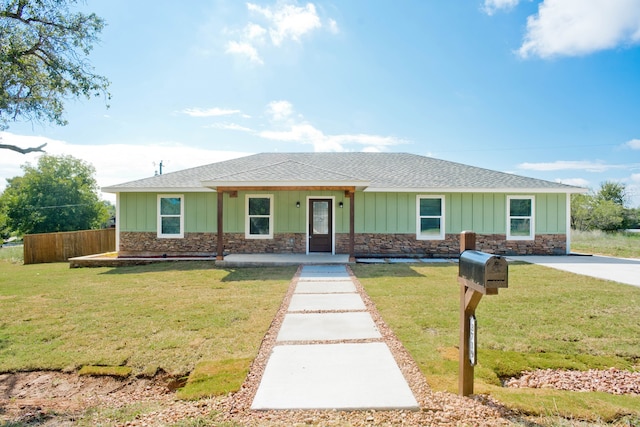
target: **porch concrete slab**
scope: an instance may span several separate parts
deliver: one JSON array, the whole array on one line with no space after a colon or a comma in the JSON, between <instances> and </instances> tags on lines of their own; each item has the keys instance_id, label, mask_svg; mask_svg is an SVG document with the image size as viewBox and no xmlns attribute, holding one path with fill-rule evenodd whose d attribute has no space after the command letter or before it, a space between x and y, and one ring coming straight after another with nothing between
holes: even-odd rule
<instances>
[{"instance_id":1,"label":"porch concrete slab","mask_svg":"<svg viewBox=\"0 0 640 427\"><path fill-rule=\"evenodd\" d=\"M356 287L351 279L346 279L344 280L320 281L299 281L294 292L296 294L320 294L324 293L328 294L333 293L345 293L356 292Z\"/></svg>"},{"instance_id":2,"label":"porch concrete slab","mask_svg":"<svg viewBox=\"0 0 640 427\"><path fill-rule=\"evenodd\" d=\"M251 407L255 410L284 409L334 409L338 410L391 409L417 410L419 406L391 353L385 343L357 343L298 345L284 345L274 347Z\"/></svg>"},{"instance_id":3,"label":"porch concrete slab","mask_svg":"<svg viewBox=\"0 0 640 427\"><path fill-rule=\"evenodd\" d=\"M369 312L347 312L345 313L290 313L286 314L277 337L276 342L291 341L333 341L355 339L365 339L382 338Z\"/></svg>"},{"instance_id":4,"label":"porch concrete slab","mask_svg":"<svg viewBox=\"0 0 640 427\"><path fill-rule=\"evenodd\" d=\"M288 312L312 311L328 311L367 310L360 295L356 293L340 293L338 294L294 294L291 299Z\"/></svg>"}]
</instances>

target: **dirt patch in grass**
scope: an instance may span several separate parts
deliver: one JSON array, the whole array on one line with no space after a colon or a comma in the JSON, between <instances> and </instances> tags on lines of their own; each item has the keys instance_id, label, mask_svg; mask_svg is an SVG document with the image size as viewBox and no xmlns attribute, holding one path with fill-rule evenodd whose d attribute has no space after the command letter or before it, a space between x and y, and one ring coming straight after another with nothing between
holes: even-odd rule
<instances>
[{"instance_id":1,"label":"dirt patch in grass","mask_svg":"<svg viewBox=\"0 0 640 427\"><path fill-rule=\"evenodd\" d=\"M0 374L0 421L21 420L25 422L35 418L46 418L53 414L65 413L71 415L80 413L91 407L120 407L134 402L149 401L160 401L169 402L175 399L167 386L172 379L164 373L151 378L132 378L126 379L107 376L92 376L50 371L35 371L32 372Z\"/></svg>"}]
</instances>

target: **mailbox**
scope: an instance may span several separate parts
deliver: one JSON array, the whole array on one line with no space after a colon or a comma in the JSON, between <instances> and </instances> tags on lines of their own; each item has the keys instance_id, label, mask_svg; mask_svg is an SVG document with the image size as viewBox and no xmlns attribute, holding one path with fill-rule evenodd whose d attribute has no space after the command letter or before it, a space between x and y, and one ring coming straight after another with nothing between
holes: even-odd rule
<instances>
[{"instance_id":1,"label":"mailbox","mask_svg":"<svg viewBox=\"0 0 640 427\"><path fill-rule=\"evenodd\" d=\"M508 288L508 265L506 259L498 255L494 255L479 251L473 250L466 250L460 255L459 262L459 281L461 281L466 285L484 294L497 294L498 288Z\"/></svg>"}]
</instances>

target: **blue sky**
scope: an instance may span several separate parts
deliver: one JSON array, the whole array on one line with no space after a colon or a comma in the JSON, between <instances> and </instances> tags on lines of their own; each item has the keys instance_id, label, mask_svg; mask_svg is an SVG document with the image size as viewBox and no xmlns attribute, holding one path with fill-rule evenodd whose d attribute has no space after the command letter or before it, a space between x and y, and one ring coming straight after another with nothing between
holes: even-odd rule
<instances>
[{"instance_id":1,"label":"blue sky","mask_svg":"<svg viewBox=\"0 0 640 427\"><path fill-rule=\"evenodd\" d=\"M370 151L409 152L502 171L597 189L606 179L626 184L632 207L640 207L640 3L636 0L519 0L295 1L194 0L184 4L166 0L146 1L111 0L107 2L89 1L81 7L104 18L108 24L89 59L97 72L111 80L109 109L101 98L67 102L67 127L15 122L2 136L4 142L27 146L48 142L47 151L52 154L69 154L94 164L101 187L152 176L162 160L165 173L257 152L326 151ZM0 189L4 188L4 179L21 174L20 164L37 161L37 154L23 155L5 151L0 158Z\"/></svg>"}]
</instances>

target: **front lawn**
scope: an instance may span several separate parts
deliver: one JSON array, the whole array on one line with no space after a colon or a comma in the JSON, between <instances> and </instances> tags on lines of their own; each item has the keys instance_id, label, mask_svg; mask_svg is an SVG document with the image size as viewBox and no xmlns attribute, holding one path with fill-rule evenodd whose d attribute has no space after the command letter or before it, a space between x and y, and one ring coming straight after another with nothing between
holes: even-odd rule
<instances>
[{"instance_id":1,"label":"front lawn","mask_svg":"<svg viewBox=\"0 0 640 427\"><path fill-rule=\"evenodd\" d=\"M0 260L0 372L35 370L76 370L84 366L99 370L101 365L130 367L132 373L151 375L161 369L179 377L194 372L194 384L206 390L193 389L194 397L237 389L281 303L296 268L219 269L206 262L184 262L120 268L70 269L66 263L24 266L14 261ZM630 413L634 422L640 422L640 397L559 391L548 389L508 389L501 387L501 377L537 368L587 369L600 368L640 369L640 289L532 265L509 265L509 287L496 296L484 296L477 309L479 361L475 371L475 392L491 395L506 406L545 418L550 415L610 422ZM357 265L352 268L386 321L418 363L433 389L457 393L459 290L456 265ZM226 384L222 391L211 388L198 376L219 378Z\"/></svg>"},{"instance_id":2,"label":"front lawn","mask_svg":"<svg viewBox=\"0 0 640 427\"><path fill-rule=\"evenodd\" d=\"M640 396L616 396L603 393L581 393L543 389L509 389L501 387L501 378L516 375L525 370L549 368L586 370L590 368L605 369L611 367L640 371L640 289L533 265L509 265L509 288L500 290L499 296L484 296L476 312L478 323L478 365L475 369L475 392L490 394L508 407L532 414L550 415L612 421L625 414L632 414L640 420ZM457 265L355 265L353 270L382 315L417 362L433 389L458 393L459 287L457 280Z\"/></svg>"},{"instance_id":3,"label":"front lawn","mask_svg":"<svg viewBox=\"0 0 640 427\"><path fill-rule=\"evenodd\" d=\"M280 305L296 268L218 269L208 262L179 262L130 267L70 269L67 263L25 265L0 260L0 372L39 370L75 370L87 365L128 366L136 374L152 375L160 369L177 376L188 374L201 361L218 362L226 366L232 361L241 361L237 375L242 383L244 372L257 353L263 337Z\"/></svg>"}]
</instances>

